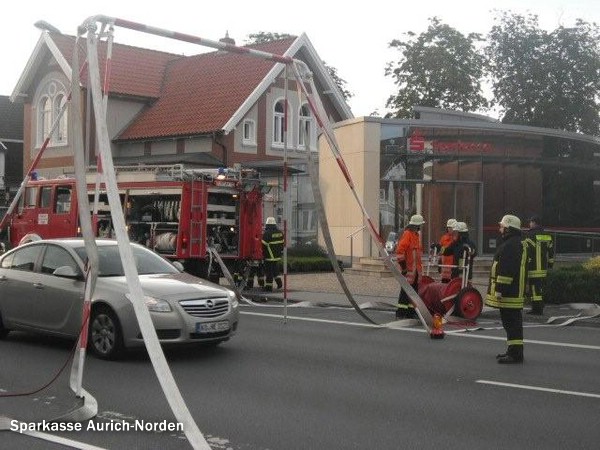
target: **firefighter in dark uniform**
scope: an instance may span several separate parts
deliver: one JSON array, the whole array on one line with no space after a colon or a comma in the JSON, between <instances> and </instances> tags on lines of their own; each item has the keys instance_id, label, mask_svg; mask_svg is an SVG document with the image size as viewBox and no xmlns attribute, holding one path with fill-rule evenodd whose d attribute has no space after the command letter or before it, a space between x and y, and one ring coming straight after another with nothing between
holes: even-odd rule
<instances>
[{"instance_id":1,"label":"firefighter in dark uniform","mask_svg":"<svg viewBox=\"0 0 600 450\"><path fill-rule=\"evenodd\" d=\"M273 290L273 281L275 281L278 289L282 287L282 281L279 275L279 265L281 261L284 245L284 234L277 228L275 217L267 217L265 224L265 228L262 239L262 244L264 267L266 278L264 288L268 292Z\"/></svg>"},{"instance_id":2,"label":"firefighter in dark uniform","mask_svg":"<svg viewBox=\"0 0 600 450\"><path fill-rule=\"evenodd\" d=\"M505 215L499 223L502 240L495 253L491 270L489 286L485 302L488 306L499 308L503 327L507 335L507 352L497 355L497 362L503 364L516 364L524 362L523 329L523 321L522 312L524 301L527 270L527 244L522 238L521 223L520 219L513 215Z\"/></svg>"},{"instance_id":3,"label":"firefighter in dark uniform","mask_svg":"<svg viewBox=\"0 0 600 450\"><path fill-rule=\"evenodd\" d=\"M526 293L531 302L532 309L527 314L539 315L543 315L543 296L545 283L548 269L552 269L554 262L554 249L552 236L543 230L541 220L538 216L532 216L529 221L530 228L528 232L526 241L528 245L528 284Z\"/></svg>"}]
</instances>

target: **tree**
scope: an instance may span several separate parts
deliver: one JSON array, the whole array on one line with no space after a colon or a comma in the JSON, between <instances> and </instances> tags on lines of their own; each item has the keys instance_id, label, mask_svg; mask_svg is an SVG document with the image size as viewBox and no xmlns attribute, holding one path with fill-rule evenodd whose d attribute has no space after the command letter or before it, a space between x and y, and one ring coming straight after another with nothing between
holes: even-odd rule
<instances>
[{"instance_id":1,"label":"tree","mask_svg":"<svg viewBox=\"0 0 600 450\"><path fill-rule=\"evenodd\" d=\"M503 122L545 127L597 135L600 125L600 119L598 115L598 100L600 93L600 54L598 43L600 32L597 26L579 19L573 28L559 27L550 33L539 28L537 15L524 16L508 12L501 12L495 19L498 23L493 26L488 36L487 54L495 99L502 110Z\"/></svg>"},{"instance_id":2,"label":"tree","mask_svg":"<svg viewBox=\"0 0 600 450\"><path fill-rule=\"evenodd\" d=\"M295 36L285 33L261 32L249 34L246 40L247 45L257 44L291 38L295 37ZM329 74L339 89L345 101L347 101L354 95L346 88L347 82L337 74L337 69L322 61Z\"/></svg>"},{"instance_id":3,"label":"tree","mask_svg":"<svg viewBox=\"0 0 600 450\"><path fill-rule=\"evenodd\" d=\"M402 58L397 62L388 64L385 70L386 76L393 77L398 88L398 93L389 97L386 106L393 110L392 117L410 117L414 105L457 109L468 112L487 108L488 102L482 94L482 79L484 74L485 58L476 45L483 40L479 34L473 33L466 36L449 26L444 24L437 18L429 18L429 25L426 31L417 36L414 32L408 32L406 41L394 40L388 45L399 49Z\"/></svg>"}]
</instances>

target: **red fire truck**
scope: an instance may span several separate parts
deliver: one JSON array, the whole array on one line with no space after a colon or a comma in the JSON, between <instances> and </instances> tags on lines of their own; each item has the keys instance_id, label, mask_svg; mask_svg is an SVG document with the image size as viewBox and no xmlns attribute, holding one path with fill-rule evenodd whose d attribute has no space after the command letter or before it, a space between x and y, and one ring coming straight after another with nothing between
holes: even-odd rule
<instances>
[{"instance_id":1,"label":"red fire truck","mask_svg":"<svg viewBox=\"0 0 600 450\"><path fill-rule=\"evenodd\" d=\"M245 263L261 258L262 199L268 188L254 170L237 167L230 169L187 169L180 165L168 166L147 166L115 167L120 197L130 239L153 249L168 258L182 262L187 272L213 279L221 275L219 265L212 261L206 248L213 247L231 271L242 273ZM28 183L19 205L8 219L9 242L11 246L42 238L74 237L80 235L75 178L62 176L54 179L39 179ZM95 172L87 176L89 203L94 208L94 197L98 197L96 212L91 211L97 237L115 237L105 186L101 184L95 190Z\"/></svg>"}]
</instances>

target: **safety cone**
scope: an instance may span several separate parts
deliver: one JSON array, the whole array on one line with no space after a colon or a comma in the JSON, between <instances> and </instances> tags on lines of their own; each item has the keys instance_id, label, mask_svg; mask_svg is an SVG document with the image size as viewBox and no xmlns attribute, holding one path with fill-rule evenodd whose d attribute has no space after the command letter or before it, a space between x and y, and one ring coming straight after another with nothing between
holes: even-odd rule
<instances>
[{"instance_id":1,"label":"safety cone","mask_svg":"<svg viewBox=\"0 0 600 450\"><path fill-rule=\"evenodd\" d=\"M433 339L443 339L445 335L445 334L443 330L443 320L442 316L438 313L437 313L433 315L432 328L430 332L430 338Z\"/></svg>"}]
</instances>

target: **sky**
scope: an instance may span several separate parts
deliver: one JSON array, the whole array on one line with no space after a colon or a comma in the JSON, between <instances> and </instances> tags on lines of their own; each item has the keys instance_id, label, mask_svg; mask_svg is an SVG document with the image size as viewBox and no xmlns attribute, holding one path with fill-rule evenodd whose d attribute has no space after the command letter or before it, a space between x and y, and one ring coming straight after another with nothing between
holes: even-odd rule
<instances>
[{"instance_id":1,"label":"sky","mask_svg":"<svg viewBox=\"0 0 600 450\"><path fill-rule=\"evenodd\" d=\"M212 1L170 0L166 2L142 2L130 0L79 1L67 0L20 0L3 13L3 25L0 29L0 61L0 95L11 95L41 34L33 24L42 19L66 34L75 35L77 28L88 17L101 14L216 41L228 34L240 45L244 44L249 34L263 31L296 35L306 33L322 60L336 69L339 76L346 81L346 89L355 95L348 101L354 116L385 115L387 98L396 91L392 79L384 74L387 63L398 60L400 55L397 49L390 49L388 44L395 39L404 39L410 30L418 34L428 29L428 19L435 16L464 34L474 32L487 33L493 24L494 10L506 10L521 14L532 13L539 16L541 27L550 30L560 26L573 26L577 18L600 24L600 0L489 0L467 1L429 0L423 1L377 0L369 2L355 2L332 0L303 0L296 3L268 0L253 2L246 0ZM114 34L114 42L186 55L215 50L133 31L117 28Z\"/></svg>"}]
</instances>

